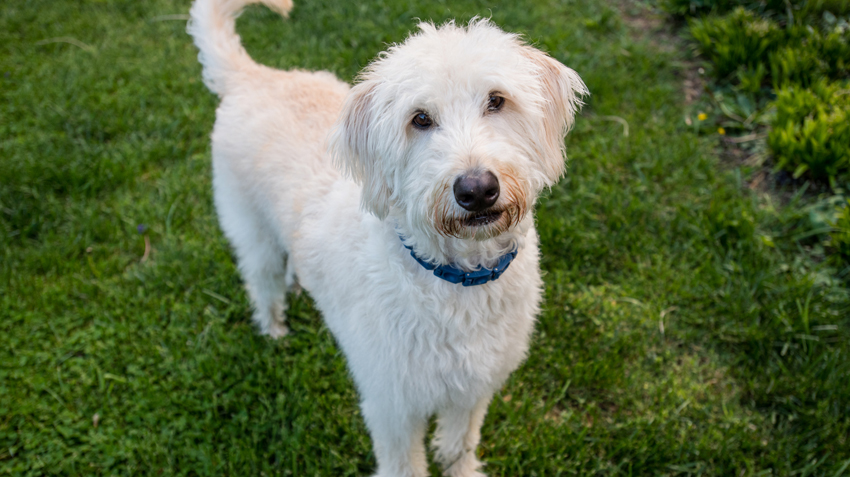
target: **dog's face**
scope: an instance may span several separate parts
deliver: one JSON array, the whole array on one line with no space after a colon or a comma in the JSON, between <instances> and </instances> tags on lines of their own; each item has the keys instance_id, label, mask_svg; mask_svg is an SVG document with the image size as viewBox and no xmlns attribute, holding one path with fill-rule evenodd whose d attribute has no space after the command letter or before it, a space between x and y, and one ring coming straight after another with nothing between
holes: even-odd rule
<instances>
[{"instance_id":1,"label":"dog's face","mask_svg":"<svg viewBox=\"0 0 850 477\"><path fill-rule=\"evenodd\" d=\"M411 233L481 241L498 236L514 228L529 212L540 190L555 183L564 172L563 139L587 90L577 73L523 42L515 35L504 33L487 20L473 20L466 28L449 23L439 28L421 23L419 32L385 52L363 72L360 83L352 88L330 141L331 150L337 163L362 186L362 206L382 219L392 212L419 229Z\"/></svg>"}]
</instances>

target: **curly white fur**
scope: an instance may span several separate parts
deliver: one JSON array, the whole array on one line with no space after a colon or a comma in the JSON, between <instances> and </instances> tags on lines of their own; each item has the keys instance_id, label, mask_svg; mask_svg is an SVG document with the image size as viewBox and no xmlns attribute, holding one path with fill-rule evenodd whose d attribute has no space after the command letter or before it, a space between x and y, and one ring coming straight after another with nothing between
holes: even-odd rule
<instances>
[{"instance_id":1,"label":"curly white fur","mask_svg":"<svg viewBox=\"0 0 850 477\"><path fill-rule=\"evenodd\" d=\"M328 72L280 71L255 64L244 51L235 32L235 17L251 0L195 0L189 30L199 48L205 83L222 98L212 136L215 200L222 228L233 246L255 310L254 319L263 334L285 336L285 291L297 280L314 299L344 352L362 400L362 411L375 445L379 476L427 476L424 440L428 417L437 413L436 456L449 476L481 476L475 450L490 398L525 356L541 297L537 237L531 212L539 191L555 183L564 172L563 139L587 90L575 72L485 20L476 18L467 25L423 23L406 41L390 48L365 69L357 85L351 88ZM498 178L502 191L492 210L502 211L497 220L483 225L469 224L469 213L457 203L451 188L457 176L471 170L489 170ZM422 259L472 270L493 265L501 255L516 248L520 253L500 279L481 286L464 287L440 280L413 260L399 239L399 233ZM424 131L410 123L418 111L428 112L435 125ZM292 6L290 0L262 0L264 4L285 15ZM506 99L499 111L487 110L488 97L495 92Z\"/></svg>"}]
</instances>

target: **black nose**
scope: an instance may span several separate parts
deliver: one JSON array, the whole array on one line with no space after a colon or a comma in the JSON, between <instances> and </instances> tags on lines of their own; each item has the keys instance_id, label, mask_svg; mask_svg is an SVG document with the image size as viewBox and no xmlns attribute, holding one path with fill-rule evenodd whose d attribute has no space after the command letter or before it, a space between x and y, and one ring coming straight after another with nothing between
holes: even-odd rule
<instances>
[{"instance_id":1,"label":"black nose","mask_svg":"<svg viewBox=\"0 0 850 477\"><path fill-rule=\"evenodd\" d=\"M489 171L473 171L459 176L454 183L453 189L456 201L460 206L469 211L476 212L493 206L499 197L500 189L498 180L494 174Z\"/></svg>"}]
</instances>

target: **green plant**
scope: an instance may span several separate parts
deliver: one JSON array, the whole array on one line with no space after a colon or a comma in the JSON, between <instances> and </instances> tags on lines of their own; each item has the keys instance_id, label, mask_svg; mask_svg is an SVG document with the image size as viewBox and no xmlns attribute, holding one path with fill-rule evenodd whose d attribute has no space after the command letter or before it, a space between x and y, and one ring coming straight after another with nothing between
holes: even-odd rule
<instances>
[{"instance_id":1,"label":"green plant","mask_svg":"<svg viewBox=\"0 0 850 477\"><path fill-rule=\"evenodd\" d=\"M724 11L737 2L728 0L662 0L661 7L669 13L676 15L694 15L701 13L712 11Z\"/></svg>"},{"instance_id":2,"label":"green plant","mask_svg":"<svg viewBox=\"0 0 850 477\"><path fill-rule=\"evenodd\" d=\"M834 181L838 177L847 173L850 168L850 125L848 115L850 111L850 97L845 85L820 80L809 89L790 87L780 90L774 103L776 112L768 138L768 144L773 153L779 167L793 172L795 177L799 177L806 173L817 179Z\"/></svg>"},{"instance_id":3,"label":"green plant","mask_svg":"<svg viewBox=\"0 0 850 477\"><path fill-rule=\"evenodd\" d=\"M846 29L837 26L831 30L821 31L809 25L799 24L785 30L786 46L769 53L770 68L773 84L776 89L793 84L807 87L823 76L833 79L841 79L850 75L850 28Z\"/></svg>"},{"instance_id":4,"label":"green plant","mask_svg":"<svg viewBox=\"0 0 850 477\"><path fill-rule=\"evenodd\" d=\"M777 12L781 13L786 11L788 5L785 0L662 0L661 5L664 10L671 14L681 16L688 15L693 16L697 16L708 13L724 14L737 7L741 7L751 10L761 12ZM795 0L791 2L792 7L800 8L800 4L805 3L805 1Z\"/></svg>"},{"instance_id":5,"label":"green plant","mask_svg":"<svg viewBox=\"0 0 850 477\"><path fill-rule=\"evenodd\" d=\"M736 72L738 83L738 87L741 91L755 95L760 93L767 73L767 70L764 64L760 62L753 68L748 68L744 65L740 66Z\"/></svg>"},{"instance_id":6,"label":"green plant","mask_svg":"<svg viewBox=\"0 0 850 477\"><path fill-rule=\"evenodd\" d=\"M734 207L729 206L728 198L720 197L713 197L704 213L704 230L709 232L710 242L721 245L724 249L738 247L743 244L750 245L753 241L755 230L755 219L745 204L738 204Z\"/></svg>"},{"instance_id":7,"label":"green plant","mask_svg":"<svg viewBox=\"0 0 850 477\"><path fill-rule=\"evenodd\" d=\"M698 44L700 52L708 58L714 67L714 73L717 79L724 79L742 66L756 70L759 64L767 61L769 53L785 44L785 32L772 20L761 18L741 6L726 16L710 16L703 19L693 19L689 21L691 34Z\"/></svg>"},{"instance_id":8,"label":"green plant","mask_svg":"<svg viewBox=\"0 0 850 477\"><path fill-rule=\"evenodd\" d=\"M843 30L837 29L822 35L818 35L815 46L826 68L825 72L832 78L838 79L850 76L850 28Z\"/></svg>"},{"instance_id":9,"label":"green plant","mask_svg":"<svg viewBox=\"0 0 850 477\"><path fill-rule=\"evenodd\" d=\"M789 46L780 48L773 52L769 53L769 60L773 84L776 89L793 85L808 87L821 77L828 67L816 50L807 45Z\"/></svg>"},{"instance_id":10,"label":"green plant","mask_svg":"<svg viewBox=\"0 0 850 477\"><path fill-rule=\"evenodd\" d=\"M680 16L701 16L709 13L724 14L736 8L741 7L754 12L761 16L774 18L784 23L809 22L816 18L840 15L850 13L850 3L845 0L689 0L661 0L660 6L671 15Z\"/></svg>"},{"instance_id":11,"label":"green plant","mask_svg":"<svg viewBox=\"0 0 850 477\"><path fill-rule=\"evenodd\" d=\"M833 15L844 15L850 13L850 3L845 0L805 0L801 1L797 0L790 3L797 5L797 10L799 10L798 16L802 18L811 19L822 16L825 12Z\"/></svg>"},{"instance_id":12,"label":"green plant","mask_svg":"<svg viewBox=\"0 0 850 477\"><path fill-rule=\"evenodd\" d=\"M835 257L841 266L841 261L845 266L850 264L850 199L847 199L844 205L838 208L838 214L835 222L831 224L833 229L830 234L829 246L833 249Z\"/></svg>"}]
</instances>

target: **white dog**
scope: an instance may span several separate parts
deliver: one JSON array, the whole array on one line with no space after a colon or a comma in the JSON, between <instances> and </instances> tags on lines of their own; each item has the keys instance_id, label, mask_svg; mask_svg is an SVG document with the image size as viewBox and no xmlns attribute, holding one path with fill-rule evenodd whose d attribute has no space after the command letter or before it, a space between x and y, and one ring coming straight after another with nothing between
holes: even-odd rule
<instances>
[{"instance_id":1,"label":"white dog","mask_svg":"<svg viewBox=\"0 0 850 477\"><path fill-rule=\"evenodd\" d=\"M379 476L427 476L424 440L429 416L438 415L434 454L449 476L481 476L475 451L490 398L525 357L541 297L538 242L531 212L539 191L555 183L564 172L564 138L587 91L578 74L484 19L474 19L467 26L420 24L418 31L371 62L353 88L327 72L281 71L258 65L245 52L235 31L235 17L250 0L196 0L191 10L190 32L199 49L205 83L222 98L212 136L215 202L221 225L233 246L255 310L253 318L264 335L285 336L285 292L296 280L312 295L345 355L362 400L362 412L374 443ZM267 6L286 16L291 0L261 0Z\"/></svg>"}]
</instances>

